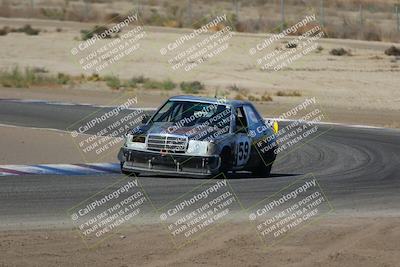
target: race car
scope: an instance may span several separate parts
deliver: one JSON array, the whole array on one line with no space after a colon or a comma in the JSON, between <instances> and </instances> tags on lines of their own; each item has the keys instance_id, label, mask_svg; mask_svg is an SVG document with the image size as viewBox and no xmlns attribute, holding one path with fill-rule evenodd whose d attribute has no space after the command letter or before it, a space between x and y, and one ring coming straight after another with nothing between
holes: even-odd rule
<instances>
[{"instance_id":1,"label":"race car","mask_svg":"<svg viewBox=\"0 0 400 267\"><path fill-rule=\"evenodd\" d=\"M142 124L128 131L125 135L125 141L118 154L122 173L129 174L151 173L165 175L199 177L212 177L221 173L228 175L232 172L241 171L249 171L256 175L269 176L277 151L276 133L278 129L276 122L266 122L250 102L245 101L189 96L176 96L169 99L150 117L143 117Z\"/></svg>"}]
</instances>

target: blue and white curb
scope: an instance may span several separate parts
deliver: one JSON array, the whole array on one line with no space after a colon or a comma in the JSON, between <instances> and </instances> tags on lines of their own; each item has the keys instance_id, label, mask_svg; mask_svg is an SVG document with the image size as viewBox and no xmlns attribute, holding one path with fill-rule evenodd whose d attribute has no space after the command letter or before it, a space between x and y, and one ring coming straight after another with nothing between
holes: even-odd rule
<instances>
[{"instance_id":1,"label":"blue and white curb","mask_svg":"<svg viewBox=\"0 0 400 267\"><path fill-rule=\"evenodd\" d=\"M92 175L101 174L120 173L120 163L89 163L87 164L49 164L27 165L0 165L0 176L21 175Z\"/></svg>"}]
</instances>

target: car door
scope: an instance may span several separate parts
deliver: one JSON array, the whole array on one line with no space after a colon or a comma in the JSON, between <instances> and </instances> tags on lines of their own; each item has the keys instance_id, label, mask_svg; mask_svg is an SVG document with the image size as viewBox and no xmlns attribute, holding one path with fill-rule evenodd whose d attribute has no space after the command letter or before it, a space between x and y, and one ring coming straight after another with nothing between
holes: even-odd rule
<instances>
[{"instance_id":1,"label":"car door","mask_svg":"<svg viewBox=\"0 0 400 267\"><path fill-rule=\"evenodd\" d=\"M268 131L268 129L265 124L264 121L252 105L245 105L244 108L245 114L247 118L248 122L248 135L250 138L250 155L249 166L256 166L261 163L260 152L257 147L257 142L263 139Z\"/></svg>"},{"instance_id":2,"label":"car door","mask_svg":"<svg viewBox=\"0 0 400 267\"><path fill-rule=\"evenodd\" d=\"M239 107L235 109L235 133L236 137L235 138L235 154L234 169L241 169L247 164L250 157L251 149L251 141L248 135L248 120L244 111L244 107Z\"/></svg>"}]
</instances>

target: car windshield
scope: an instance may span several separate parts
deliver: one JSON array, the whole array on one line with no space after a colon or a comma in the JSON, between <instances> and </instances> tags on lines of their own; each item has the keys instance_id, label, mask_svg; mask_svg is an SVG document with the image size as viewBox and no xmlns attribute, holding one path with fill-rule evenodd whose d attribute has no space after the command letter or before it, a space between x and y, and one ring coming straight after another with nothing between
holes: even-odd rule
<instances>
[{"instance_id":1,"label":"car windshield","mask_svg":"<svg viewBox=\"0 0 400 267\"><path fill-rule=\"evenodd\" d=\"M220 128L226 125L226 123L217 123L229 117L230 115L230 108L224 105L218 104L203 103L184 101L168 101L157 113L152 120L154 122L171 122L175 124L178 123L182 126L191 126L203 123L210 122L213 126L215 125Z\"/></svg>"}]
</instances>

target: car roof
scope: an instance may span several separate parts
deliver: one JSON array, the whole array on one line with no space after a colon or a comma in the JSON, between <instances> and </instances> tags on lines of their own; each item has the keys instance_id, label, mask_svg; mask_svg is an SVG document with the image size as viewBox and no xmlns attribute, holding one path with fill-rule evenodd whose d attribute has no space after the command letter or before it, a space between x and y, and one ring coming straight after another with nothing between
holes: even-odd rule
<instances>
[{"instance_id":1,"label":"car roof","mask_svg":"<svg viewBox=\"0 0 400 267\"><path fill-rule=\"evenodd\" d=\"M235 107L239 106L243 106L244 104L248 104L251 102L239 100L231 100L224 98L212 98L196 96L186 95L178 95L180 96L175 96L168 99L171 101L182 101L197 102L213 104L224 104L230 105ZM223 99L227 101L225 102L220 101Z\"/></svg>"}]
</instances>

